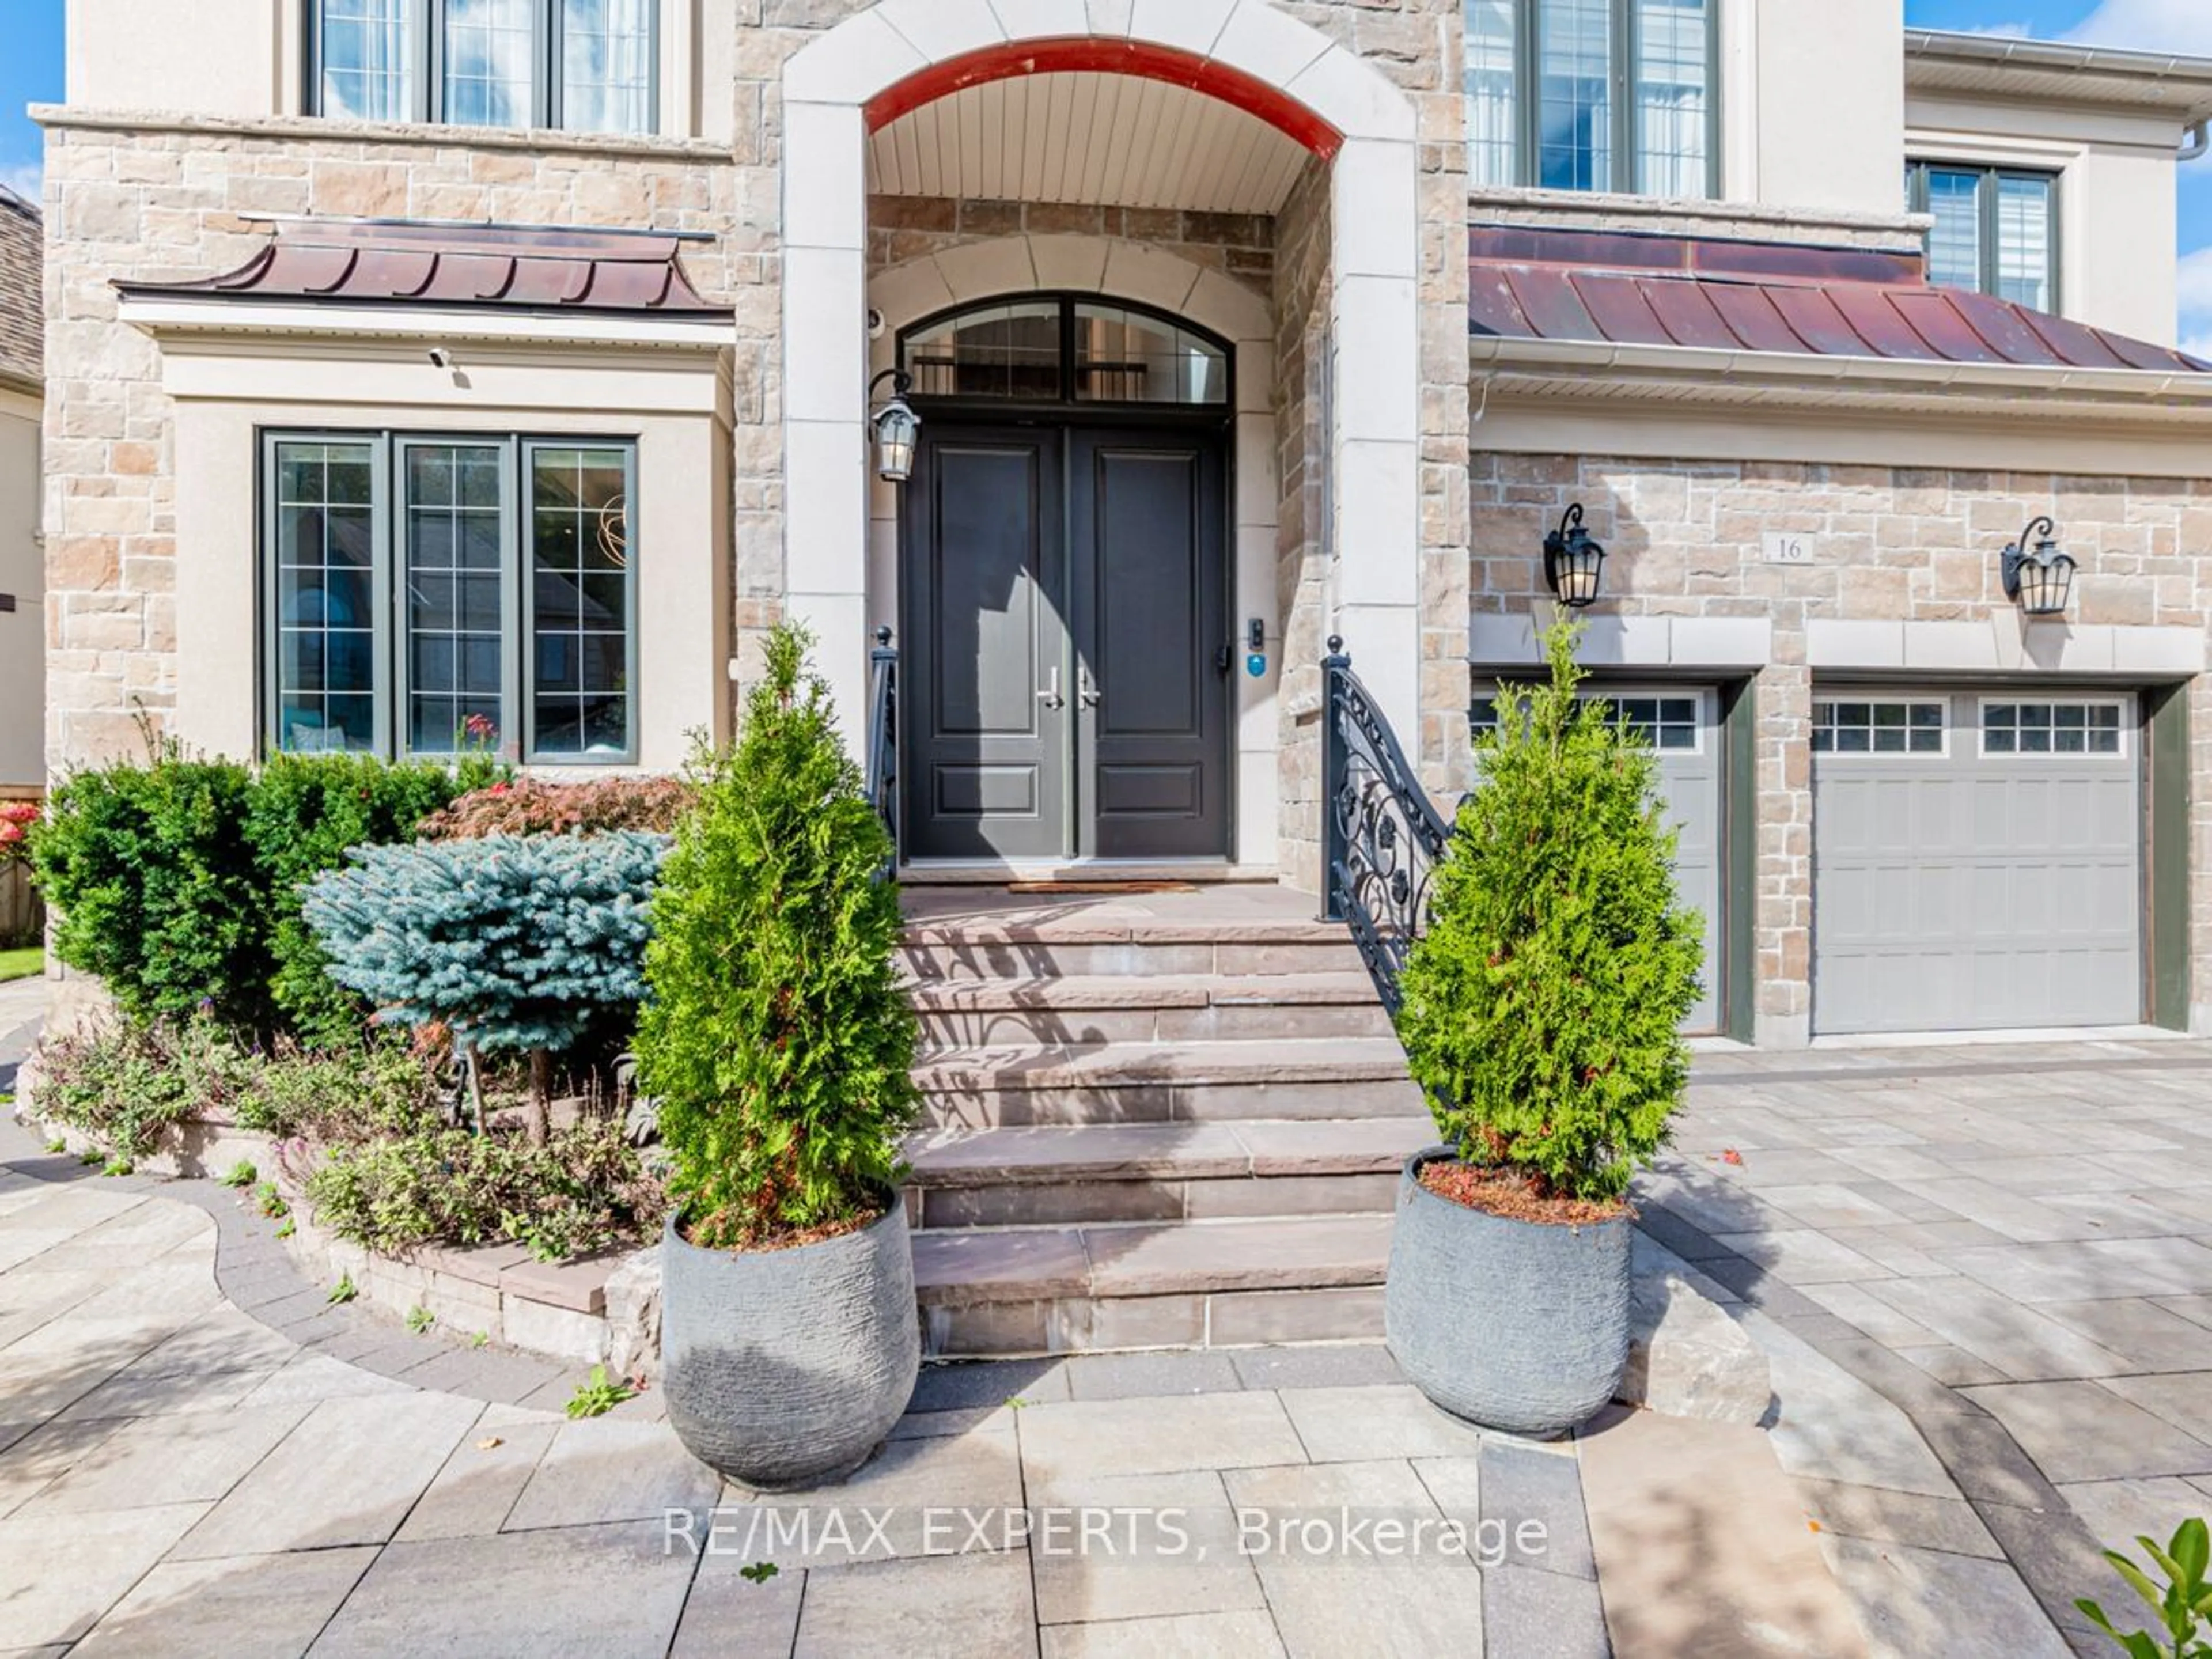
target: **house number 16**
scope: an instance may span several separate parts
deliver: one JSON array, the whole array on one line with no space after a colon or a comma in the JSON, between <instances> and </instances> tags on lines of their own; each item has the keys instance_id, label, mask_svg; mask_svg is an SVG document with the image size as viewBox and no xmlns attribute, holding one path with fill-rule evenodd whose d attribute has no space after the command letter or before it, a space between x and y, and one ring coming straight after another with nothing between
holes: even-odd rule
<instances>
[{"instance_id":1,"label":"house number 16","mask_svg":"<svg viewBox=\"0 0 2212 1659\"><path fill-rule=\"evenodd\" d=\"M1800 533L1765 532L1762 540L1762 562L1771 564L1792 565L1810 565L1815 562L1816 544L1812 537Z\"/></svg>"}]
</instances>

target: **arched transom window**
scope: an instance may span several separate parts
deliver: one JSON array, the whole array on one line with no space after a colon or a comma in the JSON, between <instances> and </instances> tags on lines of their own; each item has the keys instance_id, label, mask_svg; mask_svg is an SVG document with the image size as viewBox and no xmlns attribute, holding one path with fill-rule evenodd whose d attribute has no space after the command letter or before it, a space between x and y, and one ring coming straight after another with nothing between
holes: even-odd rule
<instances>
[{"instance_id":1,"label":"arched transom window","mask_svg":"<svg viewBox=\"0 0 2212 1659\"><path fill-rule=\"evenodd\" d=\"M901 365L911 377L916 396L1049 403L1158 404L1226 408L1231 399L1229 347L1185 323L1135 305L1091 298L1026 295L976 304L930 319L906 331L900 338Z\"/></svg>"}]
</instances>

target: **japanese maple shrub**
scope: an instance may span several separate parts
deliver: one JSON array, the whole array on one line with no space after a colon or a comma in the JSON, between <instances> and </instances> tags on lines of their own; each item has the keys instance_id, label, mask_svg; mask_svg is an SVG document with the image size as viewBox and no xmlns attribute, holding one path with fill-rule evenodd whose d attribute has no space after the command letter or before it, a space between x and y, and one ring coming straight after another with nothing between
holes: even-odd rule
<instances>
[{"instance_id":1,"label":"japanese maple shrub","mask_svg":"<svg viewBox=\"0 0 2212 1659\"><path fill-rule=\"evenodd\" d=\"M1516 1182L1537 1200L1617 1205L1633 1175L1662 1145L1687 1079L1688 1052L1678 1030L1698 999L1702 958L1700 918L1677 903L1673 870L1676 838L1662 817L1655 756L1641 735L1622 729L1603 704L1578 699L1577 626L1563 619L1545 635L1548 681L1500 691L1498 725L1476 744L1477 787L1463 805L1434 886L1431 920L1407 964L1399 1035L1445 1140L1477 1172Z\"/></svg>"},{"instance_id":2,"label":"japanese maple shrub","mask_svg":"<svg viewBox=\"0 0 2212 1659\"><path fill-rule=\"evenodd\" d=\"M670 1190L695 1245L737 1249L851 1228L880 1215L902 1170L897 1144L914 1117L915 1020L899 987L893 957L902 926L896 886L878 878L891 856L890 839L865 794L860 773L839 738L827 686L804 663L809 636L788 624L773 633L734 751L701 750L692 768L699 802L681 826L657 895L646 972L650 991L636 1041L641 1089L660 1101L660 1130L671 1163Z\"/></svg>"},{"instance_id":3,"label":"japanese maple shrub","mask_svg":"<svg viewBox=\"0 0 2212 1659\"><path fill-rule=\"evenodd\" d=\"M497 836L467 842L356 848L350 868L325 874L308 888L303 910L337 980L368 999L387 1018L410 1024L443 1024L471 1054L502 1051L529 1055L532 1074L531 1128L532 1141L545 1140L553 1055L577 1042L596 1015L639 1000L652 884L668 846L665 837L627 830L598 836Z\"/></svg>"}]
</instances>

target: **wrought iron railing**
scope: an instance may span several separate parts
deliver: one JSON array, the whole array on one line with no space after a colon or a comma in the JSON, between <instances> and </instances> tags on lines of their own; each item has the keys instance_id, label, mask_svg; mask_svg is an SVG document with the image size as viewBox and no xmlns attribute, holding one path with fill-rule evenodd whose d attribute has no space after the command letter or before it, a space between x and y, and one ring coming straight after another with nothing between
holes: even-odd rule
<instances>
[{"instance_id":1,"label":"wrought iron railing","mask_svg":"<svg viewBox=\"0 0 2212 1659\"><path fill-rule=\"evenodd\" d=\"M893 643L893 630L887 626L878 629L871 664L871 699L866 768L866 787L869 798L891 836L894 851L887 874L896 868L898 840L897 712L897 678L899 653Z\"/></svg>"},{"instance_id":2,"label":"wrought iron railing","mask_svg":"<svg viewBox=\"0 0 2212 1659\"><path fill-rule=\"evenodd\" d=\"M1324 919L1347 925L1382 1002L1395 1019L1403 1002L1399 979L1413 944L1426 925L1432 879L1449 839L1450 827L1423 789L1388 719L1353 671L1341 638L1332 636L1323 661Z\"/></svg>"}]
</instances>

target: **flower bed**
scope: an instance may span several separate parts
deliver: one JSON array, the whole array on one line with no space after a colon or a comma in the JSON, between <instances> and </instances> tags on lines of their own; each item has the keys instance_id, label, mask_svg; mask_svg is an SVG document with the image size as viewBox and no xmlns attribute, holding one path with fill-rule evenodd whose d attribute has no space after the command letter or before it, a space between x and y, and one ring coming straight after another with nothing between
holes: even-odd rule
<instances>
[{"instance_id":1,"label":"flower bed","mask_svg":"<svg viewBox=\"0 0 2212 1659\"><path fill-rule=\"evenodd\" d=\"M174 1179L219 1179L246 1165L256 1173L252 1190L240 1188L240 1206L261 1206L271 1224L289 1224L283 1238L289 1254L310 1282L330 1286L349 1280L359 1296L403 1318L427 1311L441 1328L577 1363L607 1364L625 1376L657 1375L659 1361L659 1261L653 1249L610 1249L567 1260L541 1261L512 1241L476 1245L426 1244L386 1252L372 1249L319 1222L313 1199L285 1170L284 1142L267 1132L240 1127L231 1113L215 1109L200 1116L164 1122L131 1163L137 1171ZM58 1119L33 1119L47 1139L76 1157L106 1162L118 1153L115 1143Z\"/></svg>"}]
</instances>

